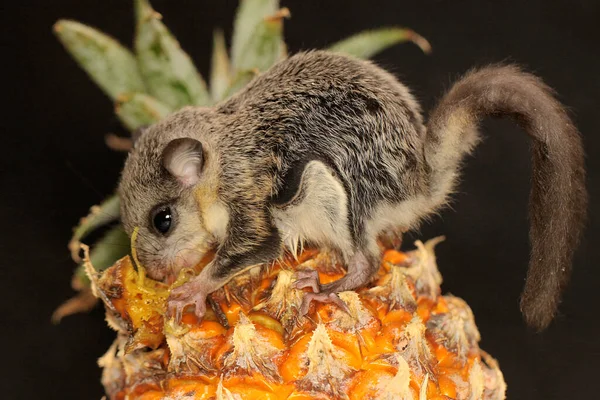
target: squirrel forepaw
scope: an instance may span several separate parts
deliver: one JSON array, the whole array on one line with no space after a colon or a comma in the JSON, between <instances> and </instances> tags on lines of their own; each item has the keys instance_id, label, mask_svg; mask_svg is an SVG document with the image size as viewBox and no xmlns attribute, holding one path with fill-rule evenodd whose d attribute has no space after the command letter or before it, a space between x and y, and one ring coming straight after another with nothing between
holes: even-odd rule
<instances>
[{"instance_id":1,"label":"squirrel forepaw","mask_svg":"<svg viewBox=\"0 0 600 400\"><path fill-rule=\"evenodd\" d=\"M194 313L200 320L205 315L206 309L206 302L207 294L197 286L193 280L172 290L167 301L167 316L170 318L175 318L176 323L180 324L183 313L188 306L194 305L195 309Z\"/></svg>"}]
</instances>

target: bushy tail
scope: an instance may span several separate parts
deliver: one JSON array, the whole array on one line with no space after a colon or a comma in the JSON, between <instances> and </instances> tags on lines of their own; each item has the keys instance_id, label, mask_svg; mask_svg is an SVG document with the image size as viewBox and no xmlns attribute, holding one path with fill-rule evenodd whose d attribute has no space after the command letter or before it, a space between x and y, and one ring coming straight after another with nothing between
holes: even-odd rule
<instances>
[{"instance_id":1,"label":"bushy tail","mask_svg":"<svg viewBox=\"0 0 600 400\"><path fill-rule=\"evenodd\" d=\"M573 255L583 228L587 205L587 195L585 184L584 156L580 135L564 108L555 98L552 90L538 78L513 66L491 66L472 71L455 83L430 116L426 146L426 157L433 171L432 190L443 196L452 189L461 160L474 146L478 141L477 127L482 118L488 116L513 118L527 133L532 140L532 183L529 208L530 224L531 257L524 290L521 299L521 309L528 324L540 330L546 328L552 320L559 304L562 289L569 279Z\"/></svg>"}]
</instances>

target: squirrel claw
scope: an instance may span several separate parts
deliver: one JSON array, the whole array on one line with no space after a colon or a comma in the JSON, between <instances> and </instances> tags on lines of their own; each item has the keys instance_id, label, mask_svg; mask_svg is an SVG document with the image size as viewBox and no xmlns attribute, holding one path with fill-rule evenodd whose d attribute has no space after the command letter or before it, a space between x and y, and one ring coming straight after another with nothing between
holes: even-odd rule
<instances>
[{"instance_id":1,"label":"squirrel claw","mask_svg":"<svg viewBox=\"0 0 600 400\"><path fill-rule=\"evenodd\" d=\"M301 270L296 272L296 280L293 284L293 288L298 289L302 289L308 287L312 289L313 293L317 293L321 292L318 272L315 270Z\"/></svg>"},{"instance_id":2,"label":"squirrel claw","mask_svg":"<svg viewBox=\"0 0 600 400\"><path fill-rule=\"evenodd\" d=\"M295 289L302 289L308 287L312 289L312 293L305 293L303 299L300 310L302 316L309 314L310 305L313 300L324 303L331 303L336 305L345 312L349 313L349 310L347 306L339 297L336 292L331 290L333 288L328 288L326 284L324 289L320 283L318 271L314 270L303 270L295 272L297 280L292 284Z\"/></svg>"},{"instance_id":3,"label":"squirrel claw","mask_svg":"<svg viewBox=\"0 0 600 400\"><path fill-rule=\"evenodd\" d=\"M341 300L337 293L329 293L324 292L320 293L305 293L300 310L301 315L307 315L310 309L310 305L313 300L324 303L331 303L336 305L346 313L351 313L347 306L345 302Z\"/></svg>"}]
</instances>

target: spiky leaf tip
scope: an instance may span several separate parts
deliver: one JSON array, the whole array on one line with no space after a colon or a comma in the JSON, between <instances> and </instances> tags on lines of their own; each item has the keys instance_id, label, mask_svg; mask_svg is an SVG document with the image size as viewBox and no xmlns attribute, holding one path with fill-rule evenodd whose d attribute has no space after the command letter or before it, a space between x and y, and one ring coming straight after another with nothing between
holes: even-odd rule
<instances>
[{"instance_id":1,"label":"spiky leaf tip","mask_svg":"<svg viewBox=\"0 0 600 400\"><path fill-rule=\"evenodd\" d=\"M231 50L232 66L238 69L239 61L242 53L246 51L250 39L257 27L267 16L272 15L279 9L279 0L241 0L236 13L233 29Z\"/></svg>"},{"instance_id":2,"label":"spiky leaf tip","mask_svg":"<svg viewBox=\"0 0 600 400\"><path fill-rule=\"evenodd\" d=\"M213 38L213 49L211 61L210 90L212 99L214 102L221 100L230 83L230 62L226 46L224 35L222 30L218 29L214 31Z\"/></svg>"},{"instance_id":3,"label":"spiky leaf tip","mask_svg":"<svg viewBox=\"0 0 600 400\"><path fill-rule=\"evenodd\" d=\"M161 15L155 11L147 0L136 0L137 29L134 43L140 70L149 93L174 110L187 105L206 105L210 103L210 97L205 82L193 63L190 57L181 47L179 43L161 20Z\"/></svg>"},{"instance_id":4,"label":"spiky leaf tip","mask_svg":"<svg viewBox=\"0 0 600 400\"><path fill-rule=\"evenodd\" d=\"M418 46L425 53L431 53L431 46L425 38L410 29L391 27L365 31L353 35L334 44L329 47L330 51L338 52L348 54L360 58L366 59L394 45L408 41L412 42Z\"/></svg>"},{"instance_id":5,"label":"spiky leaf tip","mask_svg":"<svg viewBox=\"0 0 600 400\"><path fill-rule=\"evenodd\" d=\"M288 8L283 8L278 11L266 17L256 25L246 43L245 48L241 50L233 65L239 71L256 69L262 72L265 71L282 58L282 54L286 52L285 46L282 45L283 41L283 20L290 16Z\"/></svg>"},{"instance_id":6,"label":"spiky leaf tip","mask_svg":"<svg viewBox=\"0 0 600 400\"><path fill-rule=\"evenodd\" d=\"M145 91L145 86L139 70L135 56L115 39L93 28L72 20L58 20L53 27L54 32L60 41L79 65L102 90L112 99L116 99L121 93L134 91L141 92Z\"/></svg>"}]
</instances>

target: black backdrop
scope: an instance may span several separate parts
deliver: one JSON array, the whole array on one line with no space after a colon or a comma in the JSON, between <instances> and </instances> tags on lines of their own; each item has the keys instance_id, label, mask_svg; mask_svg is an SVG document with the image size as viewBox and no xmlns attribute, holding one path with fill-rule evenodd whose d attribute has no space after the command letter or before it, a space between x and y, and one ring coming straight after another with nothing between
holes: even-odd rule
<instances>
[{"instance_id":1,"label":"black backdrop","mask_svg":"<svg viewBox=\"0 0 600 400\"><path fill-rule=\"evenodd\" d=\"M473 309L483 337L481 346L499 360L507 382L509 399L592 399L597 381L600 331L597 317L599 282L600 205L597 200L600 187L600 142L597 119L600 100L600 56L595 25L600 17L600 10L595 0L533 1L470 0L386 1L283 1L291 9L292 19L286 22L286 35L291 51L323 46L356 31L377 26L398 24L412 27L431 41L434 51L429 57L410 44L398 46L379 55L376 60L396 74L413 89L427 111L451 80L472 66L497 61L517 61L542 76L569 106L586 142L591 200L589 229L577 255L572 284L567 289L558 319L544 334L532 334L523 324L518 309L518 298L524 279L528 256L526 203L530 175L528 145L524 134L509 122L486 121L483 128L487 139L469 160L454 205L412 237L428 238L443 233L449 239L439 247L439 263L445 279L444 290L465 298ZM72 227L90 206L112 191L124 156L104 147L103 134L116 128L111 104L73 62L51 34L52 23L61 16L76 19L106 30L127 44L131 42L133 14L129 0L3 1L3 41L8 41L8 49L3 51L3 114L1 172L2 231L1 306L3 359L1 363L2 398L99 399L102 392L96 360L107 348L115 335L105 325L100 308L88 314L69 317L56 327L49 323L52 310L72 294L69 284L72 266L66 247ZM153 0L156 7L206 76L213 28L217 25L229 30L236 1Z\"/></svg>"}]
</instances>

